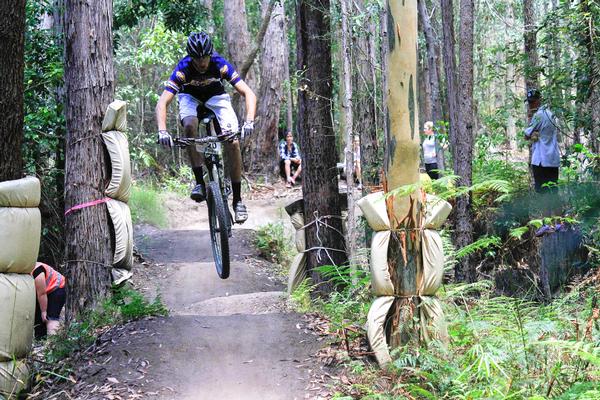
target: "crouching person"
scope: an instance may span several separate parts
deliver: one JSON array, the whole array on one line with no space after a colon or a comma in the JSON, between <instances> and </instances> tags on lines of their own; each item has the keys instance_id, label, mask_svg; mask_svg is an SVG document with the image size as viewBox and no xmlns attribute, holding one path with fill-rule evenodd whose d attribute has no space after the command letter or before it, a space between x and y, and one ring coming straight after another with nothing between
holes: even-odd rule
<instances>
[{"instance_id":1,"label":"crouching person","mask_svg":"<svg viewBox=\"0 0 600 400\"><path fill-rule=\"evenodd\" d=\"M37 298L36 304L35 325L35 337L39 338L56 333L59 327L60 314L66 302L66 278L48 265L40 262L37 262L31 274L34 278Z\"/></svg>"}]
</instances>

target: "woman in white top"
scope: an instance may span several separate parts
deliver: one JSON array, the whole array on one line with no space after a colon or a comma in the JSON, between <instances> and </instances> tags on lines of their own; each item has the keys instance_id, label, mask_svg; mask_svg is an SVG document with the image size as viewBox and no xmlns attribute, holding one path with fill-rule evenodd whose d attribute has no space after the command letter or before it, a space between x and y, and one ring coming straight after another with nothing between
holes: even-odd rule
<instances>
[{"instance_id":1,"label":"woman in white top","mask_svg":"<svg viewBox=\"0 0 600 400\"><path fill-rule=\"evenodd\" d=\"M425 168L427 173L431 179L438 179L439 177L437 160L436 147L436 143L434 134L433 129L433 121L427 121L424 125L424 133L426 136L422 144L424 159Z\"/></svg>"}]
</instances>

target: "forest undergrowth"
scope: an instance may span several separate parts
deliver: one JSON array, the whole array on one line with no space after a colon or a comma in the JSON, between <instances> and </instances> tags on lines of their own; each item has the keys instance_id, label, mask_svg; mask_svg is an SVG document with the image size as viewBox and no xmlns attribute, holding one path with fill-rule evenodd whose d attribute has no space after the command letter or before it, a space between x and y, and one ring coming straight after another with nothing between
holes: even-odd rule
<instances>
[{"instance_id":1,"label":"forest undergrowth","mask_svg":"<svg viewBox=\"0 0 600 400\"><path fill-rule=\"evenodd\" d=\"M552 214L543 209L549 205L530 194L527 167L494 157L480 158L475 162L474 184L469 188L456 187L453 176L448 174L425 189L451 202L456 195L468 192L472 193L476 234L474 243L461 249L454 249L451 239L452 223L448 222L442 231L445 259L446 282L451 282L456 259L467 256L478 265L479 282L444 284L437 294L443 305L449 336L449 343L434 342L418 347L405 347L392 350L393 363L382 371L373 357L359 357L348 350L342 364L346 380L334 385L335 399L587 399L600 399L600 286L597 190L593 169L597 159L586 161L586 167L582 168L583 158L575 151L568 165L563 167ZM494 275L499 270L514 267L532 269L525 263L540 226L566 224L582 233L582 247L587 250L586 267L579 270L551 301L541 299L533 281L529 291L507 295L495 285ZM341 289L325 299L311 299L312 284L306 280L292 295L292 301L300 312L319 312L330 320L330 333L344 331L343 336L365 341L367 313L374 298L371 292L369 271L364 266L369 249L362 249L353 267L322 266L320 270Z\"/></svg>"},{"instance_id":2,"label":"forest undergrowth","mask_svg":"<svg viewBox=\"0 0 600 400\"><path fill-rule=\"evenodd\" d=\"M529 299L498 295L492 281L484 280L475 283L446 285L437 293L443 304L450 339L448 344L433 342L418 348L406 347L392 350L393 364L385 370L380 370L373 357L355 357L349 352L341 363L350 383L334 385L335 399L577 399L600 399L600 311L598 303L600 275L596 270L551 303L545 304ZM353 339L365 339L366 316L372 300L368 272L360 269L352 277L351 268L322 267L322 272L338 283L354 282L325 300L310 300L310 281L305 281L292 295L292 301L300 312L318 312L330 319L330 333L343 331Z\"/></svg>"}]
</instances>

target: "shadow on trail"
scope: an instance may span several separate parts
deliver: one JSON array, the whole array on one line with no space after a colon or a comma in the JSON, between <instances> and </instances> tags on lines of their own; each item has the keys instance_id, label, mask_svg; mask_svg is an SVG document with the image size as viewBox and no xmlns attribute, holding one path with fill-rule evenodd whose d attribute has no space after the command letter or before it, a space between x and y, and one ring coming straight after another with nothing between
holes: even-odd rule
<instances>
[{"instance_id":1,"label":"shadow on trail","mask_svg":"<svg viewBox=\"0 0 600 400\"><path fill-rule=\"evenodd\" d=\"M159 263L183 263L202 262L213 263L213 258L209 230L162 230L147 226L136 227L135 234L135 242L138 249L144 257ZM230 256L232 261L238 260L250 255L255 255L256 251L252 247L253 230L235 229L230 240Z\"/></svg>"}]
</instances>

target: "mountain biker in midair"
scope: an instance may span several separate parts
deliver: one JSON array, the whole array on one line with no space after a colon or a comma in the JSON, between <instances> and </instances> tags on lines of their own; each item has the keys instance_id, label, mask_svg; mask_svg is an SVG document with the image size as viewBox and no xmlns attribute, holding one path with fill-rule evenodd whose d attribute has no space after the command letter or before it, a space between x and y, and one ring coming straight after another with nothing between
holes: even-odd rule
<instances>
[{"instance_id":1,"label":"mountain biker in midair","mask_svg":"<svg viewBox=\"0 0 600 400\"><path fill-rule=\"evenodd\" d=\"M238 120L231 104L230 96L226 93L222 80L226 80L245 98L246 118L241 131L242 139L253 132L253 124L256 108L256 96L235 70L232 65L214 50L211 39L207 33L190 33L186 47L188 55L180 60L167 82L156 106L156 116L158 128L158 143L165 147L173 147L173 140L166 127L167 108L176 95L179 106L179 115L186 137L198 137L198 106L203 106L213 111L222 130L235 133L239 132ZM247 210L241 199L242 160L239 140L225 141L225 150L229 161L233 195L233 206L236 223L242 223L248 219ZM195 150L195 146L189 146L188 150L196 182L190 197L199 202L206 200L206 191L203 176L203 159L201 154Z\"/></svg>"}]
</instances>

